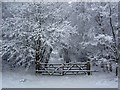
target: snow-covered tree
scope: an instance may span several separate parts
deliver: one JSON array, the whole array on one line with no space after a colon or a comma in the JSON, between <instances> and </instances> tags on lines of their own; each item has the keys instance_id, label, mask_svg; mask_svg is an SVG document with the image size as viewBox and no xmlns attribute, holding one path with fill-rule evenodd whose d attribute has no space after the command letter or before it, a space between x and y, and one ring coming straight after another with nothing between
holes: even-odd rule
<instances>
[{"instance_id":1,"label":"snow-covered tree","mask_svg":"<svg viewBox=\"0 0 120 90\"><path fill-rule=\"evenodd\" d=\"M3 47L2 51L3 51L2 57L3 61L8 61L10 66L13 67L18 66L16 65L21 66L21 65L27 67L31 66L32 63L34 63L36 56L36 50L39 49L39 57L41 57L41 61L46 63L47 53L49 58L50 56L49 50L50 51L51 49L49 48L53 48L54 49L56 45L58 46L62 46L67 43L70 36L75 31L75 27L72 27L67 19L67 16L70 14L68 13L65 15L59 13L65 10L62 8L66 7L61 3L8 3L3 3L3 23L2 27L3 33L2 32L3 42ZM6 10L8 14L8 16L4 16L6 15ZM41 42L41 44L36 42ZM61 15L58 16L58 13ZM39 47L39 48L36 47L40 46Z\"/></svg>"}]
</instances>

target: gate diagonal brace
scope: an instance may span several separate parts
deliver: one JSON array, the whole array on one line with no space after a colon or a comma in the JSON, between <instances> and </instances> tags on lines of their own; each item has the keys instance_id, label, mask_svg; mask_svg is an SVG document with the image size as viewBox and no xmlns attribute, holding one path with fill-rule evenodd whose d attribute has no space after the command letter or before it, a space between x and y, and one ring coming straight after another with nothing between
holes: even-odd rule
<instances>
[{"instance_id":1,"label":"gate diagonal brace","mask_svg":"<svg viewBox=\"0 0 120 90\"><path fill-rule=\"evenodd\" d=\"M53 75L58 69L64 68L64 64L61 65L52 72ZM63 74L63 71L62 72Z\"/></svg>"}]
</instances>

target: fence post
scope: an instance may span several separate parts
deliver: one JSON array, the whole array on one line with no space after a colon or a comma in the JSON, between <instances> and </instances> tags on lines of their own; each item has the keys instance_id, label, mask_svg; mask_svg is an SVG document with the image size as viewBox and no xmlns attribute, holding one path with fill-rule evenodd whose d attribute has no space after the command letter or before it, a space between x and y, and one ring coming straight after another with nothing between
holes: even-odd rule
<instances>
[{"instance_id":1,"label":"fence post","mask_svg":"<svg viewBox=\"0 0 120 90\"><path fill-rule=\"evenodd\" d=\"M110 72L114 71L112 69L112 63L109 63L109 68Z\"/></svg>"},{"instance_id":2,"label":"fence post","mask_svg":"<svg viewBox=\"0 0 120 90\"><path fill-rule=\"evenodd\" d=\"M37 69L38 71L37 62L35 62L35 63L35 73L38 73Z\"/></svg>"},{"instance_id":3,"label":"fence post","mask_svg":"<svg viewBox=\"0 0 120 90\"><path fill-rule=\"evenodd\" d=\"M116 76L118 76L118 69L119 69L117 65L116 70Z\"/></svg>"},{"instance_id":4,"label":"fence post","mask_svg":"<svg viewBox=\"0 0 120 90\"><path fill-rule=\"evenodd\" d=\"M39 69L39 65L36 61L36 69L35 67L36 71L35 69L36 73L40 72L38 71Z\"/></svg>"},{"instance_id":5,"label":"fence post","mask_svg":"<svg viewBox=\"0 0 120 90\"><path fill-rule=\"evenodd\" d=\"M91 65L89 61L87 63L87 70L91 70ZM89 71L87 72L89 76L90 75L93 74Z\"/></svg>"}]
</instances>

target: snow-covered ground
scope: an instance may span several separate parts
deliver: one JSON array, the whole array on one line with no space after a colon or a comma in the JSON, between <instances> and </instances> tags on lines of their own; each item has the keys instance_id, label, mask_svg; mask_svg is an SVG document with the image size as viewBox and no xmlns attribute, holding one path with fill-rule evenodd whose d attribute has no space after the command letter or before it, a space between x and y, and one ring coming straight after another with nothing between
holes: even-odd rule
<instances>
[{"instance_id":1,"label":"snow-covered ground","mask_svg":"<svg viewBox=\"0 0 120 90\"><path fill-rule=\"evenodd\" d=\"M38 75L33 74L35 73L29 74L31 73L25 73L9 72L3 72L2 83L2 87L5 88L109 88L107 87L112 88L118 88L118 80L116 76L112 73L110 74L106 72L107 73L98 72L94 73L90 76L86 75L72 75L58 76Z\"/></svg>"},{"instance_id":2,"label":"snow-covered ground","mask_svg":"<svg viewBox=\"0 0 120 90\"><path fill-rule=\"evenodd\" d=\"M0 70L0 90L2 87L2 72Z\"/></svg>"}]
</instances>

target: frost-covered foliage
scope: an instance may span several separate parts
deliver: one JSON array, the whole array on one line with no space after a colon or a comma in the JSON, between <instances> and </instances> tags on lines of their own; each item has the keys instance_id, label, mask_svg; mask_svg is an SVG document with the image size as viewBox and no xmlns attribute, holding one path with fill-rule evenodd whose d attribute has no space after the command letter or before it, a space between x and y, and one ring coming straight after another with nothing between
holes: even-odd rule
<instances>
[{"instance_id":1,"label":"frost-covered foliage","mask_svg":"<svg viewBox=\"0 0 120 90\"><path fill-rule=\"evenodd\" d=\"M53 2L41 2L39 3L2 3L2 37L2 57L3 63L6 62L12 67L21 66L30 67L34 63L36 55L35 56L37 46L36 42L41 36L40 41L42 42L41 49L42 51L43 49L47 52L45 53L49 52L50 47L51 48L53 49L50 58L51 59L60 60L58 59L63 58L63 61L68 62L84 61L88 60L88 57L94 57L92 58L98 57L98 59L103 58L107 58L107 60L111 60L112 59L114 60L118 58L119 54L118 47L117 48L118 42L117 44L118 38L118 7L117 3L113 3L103 2L96 3L74 2L69 3L65 2L57 2L51 3ZM47 59L45 58L45 56L43 60Z\"/></svg>"},{"instance_id":2,"label":"frost-covered foliage","mask_svg":"<svg viewBox=\"0 0 120 90\"><path fill-rule=\"evenodd\" d=\"M109 3L101 2L99 3L74 3L72 4L74 9L76 9L76 17L73 17L70 19L75 22L74 23L74 24L76 23L78 27L78 35L75 37L73 38L77 41L75 42L74 40L73 46L77 47L76 50L79 56L81 57L80 55L81 53L79 52L86 52L87 55L84 56L90 57L94 57L95 59L97 56L99 61L99 58L107 58L108 62L109 60L113 60L117 61L118 59L119 54L118 47L118 28L119 30L118 23L118 4L116 3ZM74 21L75 19L77 21ZM74 18L74 20L72 19Z\"/></svg>"},{"instance_id":3,"label":"frost-covered foliage","mask_svg":"<svg viewBox=\"0 0 120 90\"><path fill-rule=\"evenodd\" d=\"M70 35L69 34L74 32L76 29L76 28L71 26L68 20L65 21L64 18L66 19L66 17L62 14L59 13L63 10L63 8L62 3L3 3L3 16L2 21L3 19L2 28L2 37L3 41L2 50L2 58L3 62L5 61L9 62L10 67L21 66L29 67L35 60L36 42L39 38L38 38L40 35L41 39L42 45L41 47L45 48L50 47L54 48L59 41L59 45L65 44L69 38ZM58 12L59 14L61 16L58 16ZM66 40L64 39L65 37L66 39ZM56 15L55 13L56 11Z\"/></svg>"}]
</instances>

